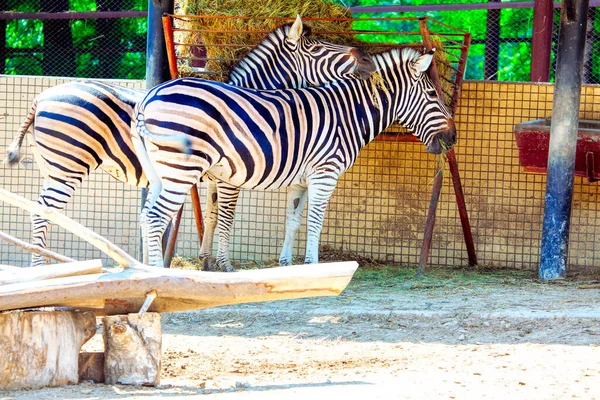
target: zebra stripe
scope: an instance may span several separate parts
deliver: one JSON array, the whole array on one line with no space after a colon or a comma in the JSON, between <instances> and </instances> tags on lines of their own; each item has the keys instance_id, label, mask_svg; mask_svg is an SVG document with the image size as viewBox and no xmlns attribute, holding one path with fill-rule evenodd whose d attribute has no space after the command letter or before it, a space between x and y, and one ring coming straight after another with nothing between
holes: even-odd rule
<instances>
[{"instance_id":1,"label":"zebra stripe","mask_svg":"<svg viewBox=\"0 0 600 400\"><path fill-rule=\"evenodd\" d=\"M5 162L15 164L25 135L34 122L33 140L37 149L36 160L44 178L44 185L37 202L59 210L65 207L81 182L95 169L100 168L119 180L140 187L148 187L148 180L141 167L130 137L131 118L134 105L142 100L147 91L127 88L101 82L87 81L78 81L64 84L45 90L33 100L31 109L10 147ZM301 20L297 19L296 23L282 26L273 31L265 40L248 54L248 62L240 61L232 71L231 83L267 89L286 87L281 85L321 84L325 78L333 80L349 79L357 75L364 77L374 66L365 61L364 54L351 47L332 45L309 38L309 30L304 29ZM38 216L32 216L32 243L46 248L48 221ZM45 259L33 254L31 266L44 265ZM302 76L309 69L318 72L310 76Z\"/></svg>"},{"instance_id":2,"label":"zebra stripe","mask_svg":"<svg viewBox=\"0 0 600 400\"><path fill-rule=\"evenodd\" d=\"M308 200L306 263L318 262L318 243L327 204L340 176L353 164L360 150L396 120L411 129L432 154L452 146L455 140L454 123L447 108L438 97L427 71L434 53L422 54L411 48L389 50L373 57L383 83L378 86L359 80L345 80L321 87L294 90L262 91L234 87L201 79L185 78L162 84L151 90L142 102L136 106L136 127L131 131L136 143L143 136L148 150L140 159L146 172L152 171L151 188L155 187L156 195L143 211L152 235L149 239L150 265L160 265L162 258L160 239L172 214L165 207L161 198L169 198L169 204L182 204L184 197L170 195L167 190L185 194L193 182L207 174L234 187L265 190L289 187L293 218L298 218L300 204ZM288 263L290 252L285 246L280 263Z\"/></svg>"}]
</instances>

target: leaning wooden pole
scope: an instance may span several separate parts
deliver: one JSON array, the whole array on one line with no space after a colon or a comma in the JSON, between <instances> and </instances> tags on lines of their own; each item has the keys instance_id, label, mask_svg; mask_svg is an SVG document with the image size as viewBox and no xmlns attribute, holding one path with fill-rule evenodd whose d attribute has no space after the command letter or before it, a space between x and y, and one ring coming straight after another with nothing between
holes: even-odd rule
<instances>
[{"instance_id":1,"label":"leaning wooden pole","mask_svg":"<svg viewBox=\"0 0 600 400\"><path fill-rule=\"evenodd\" d=\"M40 247L23 241L4 232L0 232L0 239L12 244L25 250L38 255L61 262L72 262L76 260L65 256Z\"/></svg>"},{"instance_id":2,"label":"leaning wooden pole","mask_svg":"<svg viewBox=\"0 0 600 400\"><path fill-rule=\"evenodd\" d=\"M37 203L3 189L0 189L0 200L21 208L27 211L41 216L59 225L65 229L88 242L102 251L122 266L126 267L134 265L139 263L134 258L113 243L77 222L55 210L42 206Z\"/></svg>"}]
</instances>

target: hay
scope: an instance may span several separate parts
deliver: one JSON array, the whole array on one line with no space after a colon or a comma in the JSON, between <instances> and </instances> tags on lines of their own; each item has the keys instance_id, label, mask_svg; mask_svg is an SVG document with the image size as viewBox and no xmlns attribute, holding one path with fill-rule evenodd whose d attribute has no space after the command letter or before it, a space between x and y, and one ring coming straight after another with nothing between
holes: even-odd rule
<instances>
[{"instance_id":1,"label":"hay","mask_svg":"<svg viewBox=\"0 0 600 400\"><path fill-rule=\"evenodd\" d=\"M238 59L242 58L250 49L264 38L266 32L274 30L286 21L265 18L293 18L297 15L314 18L351 18L351 12L346 8L326 1L304 0L287 1L283 0L188 0L177 5L178 13L190 15L215 16L243 16L252 18L206 18L192 19L185 23L185 28L204 32L180 32L179 43L206 43L207 59L205 70L222 74L214 77L218 80L226 80L227 74ZM338 21L311 21L307 24L315 31L351 31L352 21ZM347 45L365 44L350 34L319 35L320 40ZM183 67L182 74L193 74L190 68ZM210 46L213 44L230 44L234 46Z\"/></svg>"}]
</instances>

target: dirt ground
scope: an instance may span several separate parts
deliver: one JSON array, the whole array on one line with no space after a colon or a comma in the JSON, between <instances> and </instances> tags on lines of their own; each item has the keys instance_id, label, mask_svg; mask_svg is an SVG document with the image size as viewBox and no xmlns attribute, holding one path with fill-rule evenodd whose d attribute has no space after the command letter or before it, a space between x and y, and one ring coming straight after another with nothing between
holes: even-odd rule
<instances>
[{"instance_id":1,"label":"dirt ground","mask_svg":"<svg viewBox=\"0 0 600 400\"><path fill-rule=\"evenodd\" d=\"M114 386L89 383L68 387L8 393L0 391L0 399L144 399L148 397L170 398L251 399L299 399L352 396L374 399L456 399L473 398L498 399L600 399L600 286L595 282L575 282L543 283L514 272L477 273L463 272L434 272L423 280L414 279L414 270L359 271L347 290L339 296L241 305L191 312L163 315L163 369L161 386L154 388ZM85 347L90 350L101 349L101 338L97 334Z\"/></svg>"}]
</instances>

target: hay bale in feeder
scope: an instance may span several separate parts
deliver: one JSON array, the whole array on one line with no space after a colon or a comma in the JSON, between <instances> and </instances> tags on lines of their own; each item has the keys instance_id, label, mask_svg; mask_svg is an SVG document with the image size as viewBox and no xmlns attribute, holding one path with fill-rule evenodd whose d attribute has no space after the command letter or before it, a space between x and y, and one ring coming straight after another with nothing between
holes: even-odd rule
<instances>
[{"instance_id":1,"label":"hay bale in feeder","mask_svg":"<svg viewBox=\"0 0 600 400\"><path fill-rule=\"evenodd\" d=\"M351 19L350 9L326 1L304 0L291 1L279 0L188 0L180 2L177 6L178 13L186 15L197 15L227 18L204 18L192 19L186 22L185 28L195 32L178 32L177 42L190 44L201 43L206 45L207 64L205 70L222 74L215 76L215 80L227 81L227 75L236 61L243 57L252 47L260 42L268 32L272 31L286 22L276 18L295 18L297 14L305 18L326 18ZM352 27L352 20L318 20L309 22L311 28L316 31L339 32L350 32ZM328 34L318 36L322 40L347 45L366 44L350 34ZM194 71L184 65L180 69L181 75L193 75ZM211 46L215 44L228 44L231 46ZM187 46L180 51L190 51Z\"/></svg>"}]
</instances>

